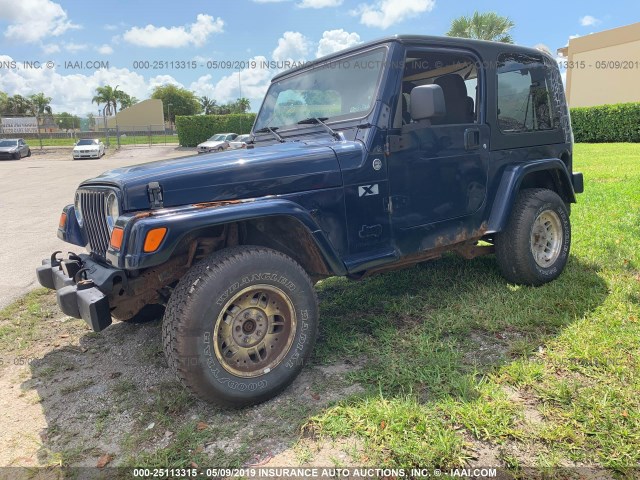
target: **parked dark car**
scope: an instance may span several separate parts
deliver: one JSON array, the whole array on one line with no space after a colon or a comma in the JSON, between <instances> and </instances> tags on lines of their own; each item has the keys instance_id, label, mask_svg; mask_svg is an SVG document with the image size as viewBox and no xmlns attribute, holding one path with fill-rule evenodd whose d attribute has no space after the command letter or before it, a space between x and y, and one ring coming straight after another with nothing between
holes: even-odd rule
<instances>
[{"instance_id":1,"label":"parked dark car","mask_svg":"<svg viewBox=\"0 0 640 480\"><path fill-rule=\"evenodd\" d=\"M20 159L25 156L27 157L31 156L31 152L30 148L22 138L17 139L0 139L0 159Z\"/></svg>"},{"instance_id":2,"label":"parked dark car","mask_svg":"<svg viewBox=\"0 0 640 480\"><path fill-rule=\"evenodd\" d=\"M170 366L186 386L199 397L223 406L240 407L270 399L292 382L308 359L316 339L319 317L314 282L335 275L358 279L455 252L468 259L493 253L506 281L535 287L559 277L568 259L571 240L569 206L583 190L583 174L573 172L573 137L562 83L556 61L542 51L505 44L453 38L398 36L367 43L275 76L252 128L255 148L157 162L112 170L79 185L74 204L64 207L57 236L89 251L62 259L56 252L36 271L41 285L57 290L58 303L65 314L86 320L96 332L108 327L113 320L142 319L154 306L166 306L162 328L164 349Z\"/></svg>"}]
</instances>

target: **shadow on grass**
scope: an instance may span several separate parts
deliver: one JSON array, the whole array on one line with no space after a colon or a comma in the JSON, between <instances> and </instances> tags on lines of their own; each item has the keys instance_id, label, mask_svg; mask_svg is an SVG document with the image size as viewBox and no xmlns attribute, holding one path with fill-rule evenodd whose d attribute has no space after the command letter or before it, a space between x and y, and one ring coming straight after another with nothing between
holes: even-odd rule
<instances>
[{"instance_id":1,"label":"shadow on grass","mask_svg":"<svg viewBox=\"0 0 640 480\"><path fill-rule=\"evenodd\" d=\"M284 394L259 406L234 412L222 411L190 397L174 379L162 355L160 320L138 326L118 322L100 334L87 333L80 338L80 349L56 349L31 363L32 378L21 385L23 389L37 389L49 427L43 433L42 462L54 455L64 459L63 465L92 465L104 454L114 455L113 464L167 467L188 467L192 463L230 467L262 462L293 446L300 437L300 428L327 412L331 405L344 399L374 422L393 422L393 415L417 415L412 405L437 401L444 405L459 401L470 402L492 393L484 390L480 376L517 357L528 356L570 324L598 307L607 296L607 287L595 267L572 257L564 274L554 282L539 288L519 287L507 284L498 274L493 258L481 258L468 262L453 256L358 282L333 277L317 285L321 303L321 334L311 363ZM414 420L427 429L420 434L429 436L430 427L441 436L439 445L425 445L405 456L387 455L390 463L425 465L459 465L466 461L456 433L423 416ZM375 398L410 398L410 402L385 411L384 402L374 405ZM395 448L392 438L388 440L391 449Z\"/></svg>"},{"instance_id":2,"label":"shadow on grass","mask_svg":"<svg viewBox=\"0 0 640 480\"><path fill-rule=\"evenodd\" d=\"M379 276L357 283L338 278L329 279L320 286L321 310L321 334L315 353L316 362L322 363L346 357L364 366L354 374L353 378L373 386L377 393L393 394L424 389L430 398L440 395L465 396L468 392L465 381L459 387L456 382L469 373L487 372L515 358L531 355L564 328L602 304L607 295L607 285L598 275L598 268L572 257L560 279L537 288L508 285L499 274L493 258L485 257L470 262L451 256L434 262L425 263L406 270Z\"/></svg>"}]
</instances>

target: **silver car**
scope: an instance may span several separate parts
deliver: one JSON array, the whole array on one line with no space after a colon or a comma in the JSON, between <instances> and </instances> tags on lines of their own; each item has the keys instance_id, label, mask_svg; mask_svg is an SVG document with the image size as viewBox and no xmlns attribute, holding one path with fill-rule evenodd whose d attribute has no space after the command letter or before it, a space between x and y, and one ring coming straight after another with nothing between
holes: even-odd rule
<instances>
[{"instance_id":1,"label":"silver car","mask_svg":"<svg viewBox=\"0 0 640 480\"><path fill-rule=\"evenodd\" d=\"M198 145L197 148L198 153L206 153L214 151L220 152L226 150L229 146L229 142L235 139L238 135L235 133L220 133L213 136L206 141Z\"/></svg>"},{"instance_id":2,"label":"silver car","mask_svg":"<svg viewBox=\"0 0 640 480\"><path fill-rule=\"evenodd\" d=\"M27 157L31 156L31 152L29 147L24 140L25 139L0 139L0 159L20 159L25 156Z\"/></svg>"},{"instance_id":3,"label":"silver car","mask_svg":"<svg viewBox=\"0 0 640 480\"><path fill-rule=\"evenodd\" d=\"M72 151L72 155L73 159L94 158L100 158L105 155L105 147L103 143L98 139L80 139L74 146Z\"/></svg>"},{"instance_id":4,"label":"silver car","mask_svg":"<svg viewBox=\"0 0 640 480\"><path fill-rule=\"evenodd\" d=\"M251 137L251 135L247 134L237 136L233 141L229 142L229 149L239 149L246 148L249 141Z\"/></svg>"}]
</instances>

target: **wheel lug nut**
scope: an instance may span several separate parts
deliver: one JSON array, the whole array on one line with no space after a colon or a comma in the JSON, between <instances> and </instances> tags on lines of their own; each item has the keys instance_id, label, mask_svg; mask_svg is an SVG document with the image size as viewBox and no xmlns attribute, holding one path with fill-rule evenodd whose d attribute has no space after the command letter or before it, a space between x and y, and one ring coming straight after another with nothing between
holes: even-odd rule
<instances>
[{"instance_id":1,"label":"wheel lug nut","mask_svg":"<svg viewBox=\"0 0 640 480\"><path fill-rule=\"evenodd\" d=\"M250 315L248 312L245 312L244 317L245 319L249 319Z\"/></svg>"}]
</instances>

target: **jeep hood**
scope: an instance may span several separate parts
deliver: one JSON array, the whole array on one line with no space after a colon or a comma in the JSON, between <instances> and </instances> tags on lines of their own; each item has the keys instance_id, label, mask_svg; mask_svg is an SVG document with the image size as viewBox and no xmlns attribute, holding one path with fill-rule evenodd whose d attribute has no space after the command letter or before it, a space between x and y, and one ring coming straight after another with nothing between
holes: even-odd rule
<instances>
[{"instance_id":1,"label":"jeep hood","mask_svg":"<svg viewBox=\"0 0 640 480\"><path fill-rule=\"evenodd\" d=\"M336 155L329 143L288 142L276 145L164 160L111 170L93 179L83 182L81 186L105 185L118 187L123 193L124 211L149 209L148 183L158 181L162 188L164 208L204 202L260 197L268 195L279 195L304 191L336 187L342 184L340 169Z\"/></svg>"}]
</instances>

